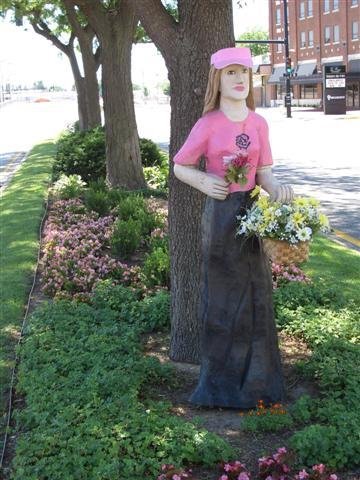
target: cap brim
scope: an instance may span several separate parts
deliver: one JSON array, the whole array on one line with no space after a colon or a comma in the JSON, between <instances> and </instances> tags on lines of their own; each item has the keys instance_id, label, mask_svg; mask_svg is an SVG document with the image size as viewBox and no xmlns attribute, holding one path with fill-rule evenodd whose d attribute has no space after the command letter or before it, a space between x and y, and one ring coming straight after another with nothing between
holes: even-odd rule
<instances>
[{"instance_id":1,"label":"cap brim","mask_svg":"<svg viewBox=\"0 0 360 480\"><path fill-rule=\"evenodd\" d=\"M236 64L237 65L243 65L247 67L252 68L253 66L253 64L251 60L243 59L245 60L240 61L237 59L231 59L227 60L223 60L215 61L213 64L216 69L221 69L227 67L227 66Z\"/></svg>"}]
</instances>

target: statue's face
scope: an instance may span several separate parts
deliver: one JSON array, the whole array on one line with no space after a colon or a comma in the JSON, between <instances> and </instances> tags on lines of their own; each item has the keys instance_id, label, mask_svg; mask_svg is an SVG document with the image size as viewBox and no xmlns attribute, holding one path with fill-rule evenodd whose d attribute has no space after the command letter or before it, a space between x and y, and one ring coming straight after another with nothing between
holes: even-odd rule
<instances>
[{"instance_id":1,"label":"statue's face","mask_svg":"<svg viewBox=\"0 0 360 480\"><path fill-rule=\"evenodd\" d=\"M233 64L222 69L220 79L220 91L221 97L226 98L232 100L241 100L246 99L249 93L249 77L250 71L248 67L241 65Z\"/></svg>"}]
</instances>

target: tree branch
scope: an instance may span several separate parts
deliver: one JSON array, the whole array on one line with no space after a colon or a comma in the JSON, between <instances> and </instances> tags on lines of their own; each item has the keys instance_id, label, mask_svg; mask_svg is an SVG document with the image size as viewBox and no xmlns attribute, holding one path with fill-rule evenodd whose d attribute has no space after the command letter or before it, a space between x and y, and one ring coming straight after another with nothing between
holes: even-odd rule
<instances>
[{"instance_id":1,"label":"tree branch","mask_svg":"<svg viewBox=\"0 0 360 480\"><path fill-rule=\"evenodd\" d=\"M174 19L166 10L162 4L161 0L137 0L133 3L142 25L147 33L158 47L165 58L170 49L175 55L180 41L179 38L179 24Z\"/></svg>"},{"instance_id":2,"label":"tree branch","mask_svg":"<svg viewBox=\"0 0 360 480\"><path fill-rule=\"evenodd\" d=\"M30 20L32 26L35 32L41 35L52 42L52 43L64 53L69 56L69 45L63 44L51 31L47 25L43 20L40 20L38 16Z\"/></svg>"}]
</instances>

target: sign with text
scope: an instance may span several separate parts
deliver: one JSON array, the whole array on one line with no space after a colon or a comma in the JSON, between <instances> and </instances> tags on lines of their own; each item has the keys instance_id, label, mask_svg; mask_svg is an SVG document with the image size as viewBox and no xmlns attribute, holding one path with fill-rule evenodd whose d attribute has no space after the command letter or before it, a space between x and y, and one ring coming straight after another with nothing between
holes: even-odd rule
<instances>
[{"instance_id":1,"label":"sign with text","mask_svg":"<svg viewBox=\"0 0 360 480\"><path fill-rule=\"evenodd\" d=\"M324 114L342 114L346 113L346 69L344 65L337 66L325 65L323 74L324 84L323 92L324 98Z\"/></svg>"}]
</instances>

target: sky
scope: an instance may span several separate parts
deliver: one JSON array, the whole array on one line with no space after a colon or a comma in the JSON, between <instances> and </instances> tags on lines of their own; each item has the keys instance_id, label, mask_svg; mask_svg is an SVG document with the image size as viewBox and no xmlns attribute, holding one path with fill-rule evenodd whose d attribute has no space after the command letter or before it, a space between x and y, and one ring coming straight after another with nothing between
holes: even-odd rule
<instances>
[{"instance_id":1,"label":"sky","mask_svg":"<svg viewBox=\"0 0 360 480\"><path fill-rule=\"evenodd\" d=\"M5 84L10 80L12 84L32 86L35 81L43 80L45 86L58 85L70 89L74 83L68 59L52 43L33 31L31 25L25 31L24 27L17 27L7 19L0 21L0 85ZM167 71L161 55L152 44L133 45L132 66L132 75L133 83L151 88L167 80ZM268 0L246 0L246 5L241 8L237 6L237 1L233 0L234 24L235 37L248 30L255 28L268 29Z\"/></svg>"}]
</instances>

